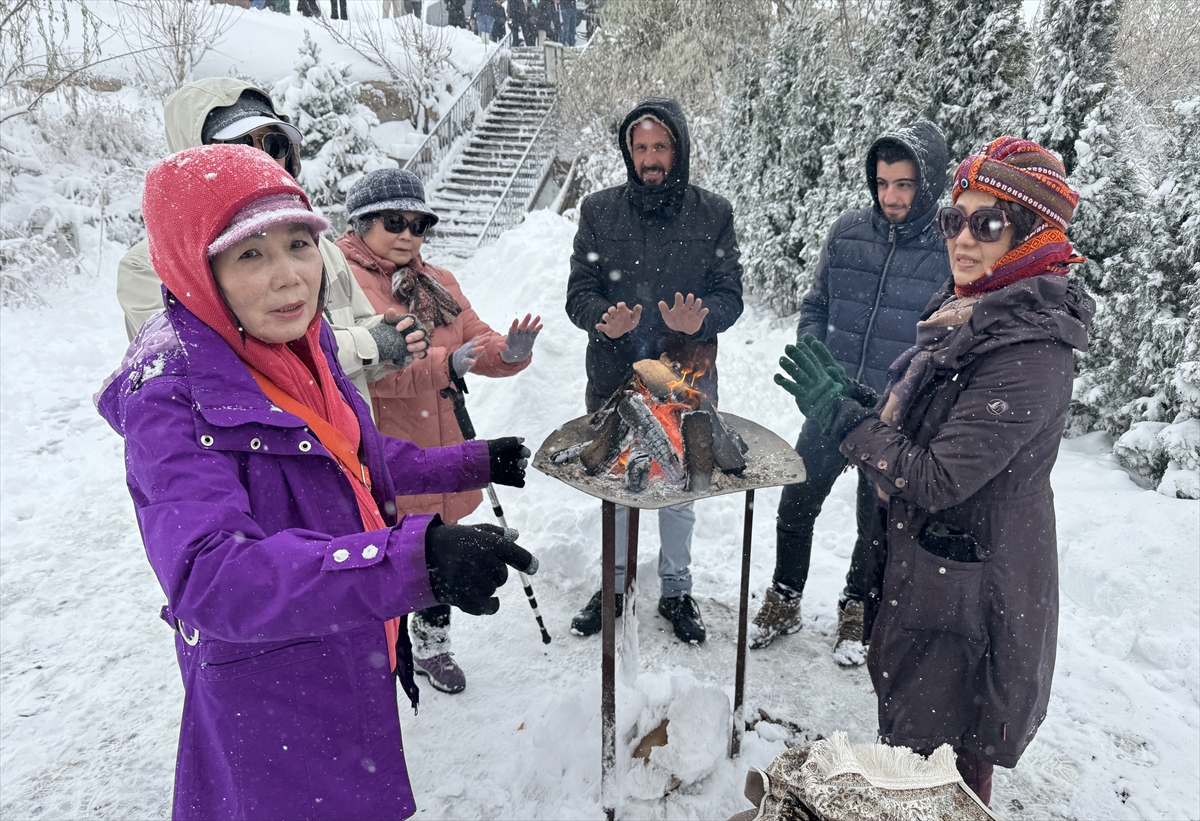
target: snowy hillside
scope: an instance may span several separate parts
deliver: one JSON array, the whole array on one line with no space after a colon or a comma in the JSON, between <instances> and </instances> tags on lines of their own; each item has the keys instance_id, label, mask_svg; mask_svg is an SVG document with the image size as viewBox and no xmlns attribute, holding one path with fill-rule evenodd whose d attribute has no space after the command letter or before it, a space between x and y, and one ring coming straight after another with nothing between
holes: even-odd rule
<instances>
[{"instance_id":1,"label":"snowy hillside","mask_svg":"<svg viewBox=\"0 0 1200 821\"><path fill-rule=\"evenodd\" d=\"M120 441L93 411L90 396L124 351L124 332L113 292L118 246L108 244L98 274L84 274L49 295L46 309L5 310L0 325L3 454L0 571L2 621L0 815L6 818L157 818L169 815L173 755L182 695L169 629L156 617L163 598L143 555L123 477ZM1049 718L1017 769L997 771L994 806L1007 818L1170 819L1199 817L1196 772L1200 769L1198 505L1137 488L1095 439L1066 441L1055 473L1063 595L1059 661ZM543 565L533 582L554 642L543 646L519 586L510 581L494 618L456 615L452 638L469 687L456 697L424 689L420 715L401 714L420 818L599 818L599 638L581 639L567 633L569 618L599 584L599 504L539 473L524 490L500 489L506 512ZM624 775L624 818L723 818L746 806L739 793L747 765L765 766L783 747L790 730L764 721L746 735L740 760L725 759L732 696L742 498L730 495L699 504L694 555L695 592L710 627L703 647L681 646L653 610L656 531L652 514L642 524L640 651L641 675L618 693L620 743L626 750L668 713L679 739ZM539 211L474 258L454 266L476 309L496 327L527 311L541 312L546 325L529 369L513 380L474 379L469 403L482 437L518 433L534 444L582 410L584 335L567 322L562 305L573 224ZM839 670L829 657L836 599L851 550L853 482L843 476L819 521L802 632L748 657L747 715L767 714L805 729L802 738L844 729L860 743L874 736L874 702L865 670ZM751 308L721 342L724 407L792 439L802 421L786 395L769 382L775 359L793 331ZM776 490L758 493L751 589L761 593L772 570ZM671 774L685 783L660 798Z\"/></svg>"}]
</instances>

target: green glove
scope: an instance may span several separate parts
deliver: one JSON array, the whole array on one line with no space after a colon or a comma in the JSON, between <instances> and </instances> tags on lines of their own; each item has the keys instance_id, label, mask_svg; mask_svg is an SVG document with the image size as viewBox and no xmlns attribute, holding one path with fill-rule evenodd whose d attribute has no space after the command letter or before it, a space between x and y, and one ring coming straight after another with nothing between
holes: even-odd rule
<instances>
[{"instance_id":1,"label":"green glove","mask_svg":"<svg viewBox=\"0 0 1200 821\"><path fill-rule=\"evenodd\" d=\"M842 396L852 399L867 407L873 406L878 398L873 389L854 380L850 379L842 365L835 361L827 347L811 334L806 334L800 341L800 345L809 349L827 375L839 384Z\"/></svg>"},{"instance_id":2,"label":"green glove","mask_svg":"<svg viewBox=\"0 0 1200 821\"><path fill-rule=\"evenodd\" d=\"M801 412L824 430L830 427L843 399L842 385L826 371L817 355L805 345L789 345L784 348L786 356L780 358L780 366L790 376L791 380L779 374L774 375L774 381L794 396L797 405Z\"/></svg>"}]
</instances>

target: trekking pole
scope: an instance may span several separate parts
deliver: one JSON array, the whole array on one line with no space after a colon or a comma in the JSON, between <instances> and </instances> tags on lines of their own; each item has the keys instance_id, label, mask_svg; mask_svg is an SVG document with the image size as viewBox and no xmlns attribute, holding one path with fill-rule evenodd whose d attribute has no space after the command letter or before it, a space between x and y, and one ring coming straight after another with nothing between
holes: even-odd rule
<instances>
[{"instance_id":1,"label":"trekking pole","mask_svg":"<svg viewBox=\"0 0 1200 821\"><path fill-rule=\"evenodd\" d=\"M443 389L440 395L451 400L456 420L465 440L470 441L476 439L476 432L465 405L466 383L462 377L452 377L457 390L450 388ZM523 571L518 571L519 576L529 603L534 613L544 644L549 644L552 640L545 626L528 576ZM494 514L503 528L508 529L505 517L493 484L489 482L486 489Z\"/></svg>"}]
</instances>

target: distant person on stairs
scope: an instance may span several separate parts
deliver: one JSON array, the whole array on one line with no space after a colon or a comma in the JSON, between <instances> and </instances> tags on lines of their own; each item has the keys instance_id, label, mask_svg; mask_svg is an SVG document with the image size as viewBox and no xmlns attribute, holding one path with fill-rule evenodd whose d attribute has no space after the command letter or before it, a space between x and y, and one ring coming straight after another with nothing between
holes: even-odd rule
<instances>
[{"instance_id":1,"label":"distant person on stairs","mask_svg":"<svg viewBox=\"0 0 1200 821\"><path fill-rule=\"evenodd\" d=\"M633 374L634 362L663 355L703 372L694 385L717 404L717 336L731 327L742 313L742 271L730 203L723 198L689 183L690 138L683 112L675 100L648 97L625 117L617 137L628 174L625 184L589 195L583 202L570 265L566 310L572 322L588 334L586 411L595 413ZM661 509L658 514L660 544L658 572L662 589L657 611L669 621L681 642L701 643L707 632L697 604L692 598L691 541L695 516L690 502ZM585 637L601 630L600 592L596 593L572 621L571 632ZM618 505L616 531L616 589L623 589L628 509Z\"/></svg>"},{"instance_id":2,"label":"distant person on stairs","mask_svg":"<svg viewBox=\"0 0 1200 821\"><path fill-rule=\"evenodd\" d=\"M495 332L473 309L450 271L425 263L421 250L427 231L439 222L439 216L426 204L422 183L411 171L385 168L362 177L348 192L346 206L351 228L337 242L374 309L416 315L432 335L429 355L404 372L386 375L369 386L378 428L387 435L426 447L456 445L463 441L451 398L458 380L473 372L488 377L512 376L530 365L535 339L541 329L540 318L526 315L523 321L513 320L506 336ZM411 625L416 669L442 692L455 693L465 688L465 675L452 656L449 639L450 607L441 604L413 614ZM399 514L436 513L449 525L470 514L483 498L479 491L399 497L396 501Z\"/></svg>"}]
</instances>

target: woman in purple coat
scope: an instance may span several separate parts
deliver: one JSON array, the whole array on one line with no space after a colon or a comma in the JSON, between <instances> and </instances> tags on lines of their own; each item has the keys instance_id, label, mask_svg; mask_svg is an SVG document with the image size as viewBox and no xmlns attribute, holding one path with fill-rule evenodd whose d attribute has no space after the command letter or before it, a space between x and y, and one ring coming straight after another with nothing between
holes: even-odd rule
<instances>
[{"instance_id":1,"label":"woman in purple coat","mask_svg":"<svg viewBox=\"0 0 1200 821\"><path fill-rule=\"evenodd\" d=\"M152 167L147 176L143 205L152 261L163 281L166 312L145 324L122 365L97 396L99 410L125 440L127 479L148 557L167 597L161 616L172 629L185 688L173 811L175 819L398 819L415 812L401 743L396 688L397 679L416 708L410 649L398 616L442 602L479 615L497 611L496 589L507 579L506 563L532 573L537 560L495 529L447 526L431 515L395 516L395 495L455 492L483 487L490 481L522 487L527 451L516 438L427 449L382 436L338 362L332 334L320 315L325 281L316 237L328 224L312 212L297 184L262 152L244 146L215 145L186 150Z\"/></svg>"}]
</instances>

